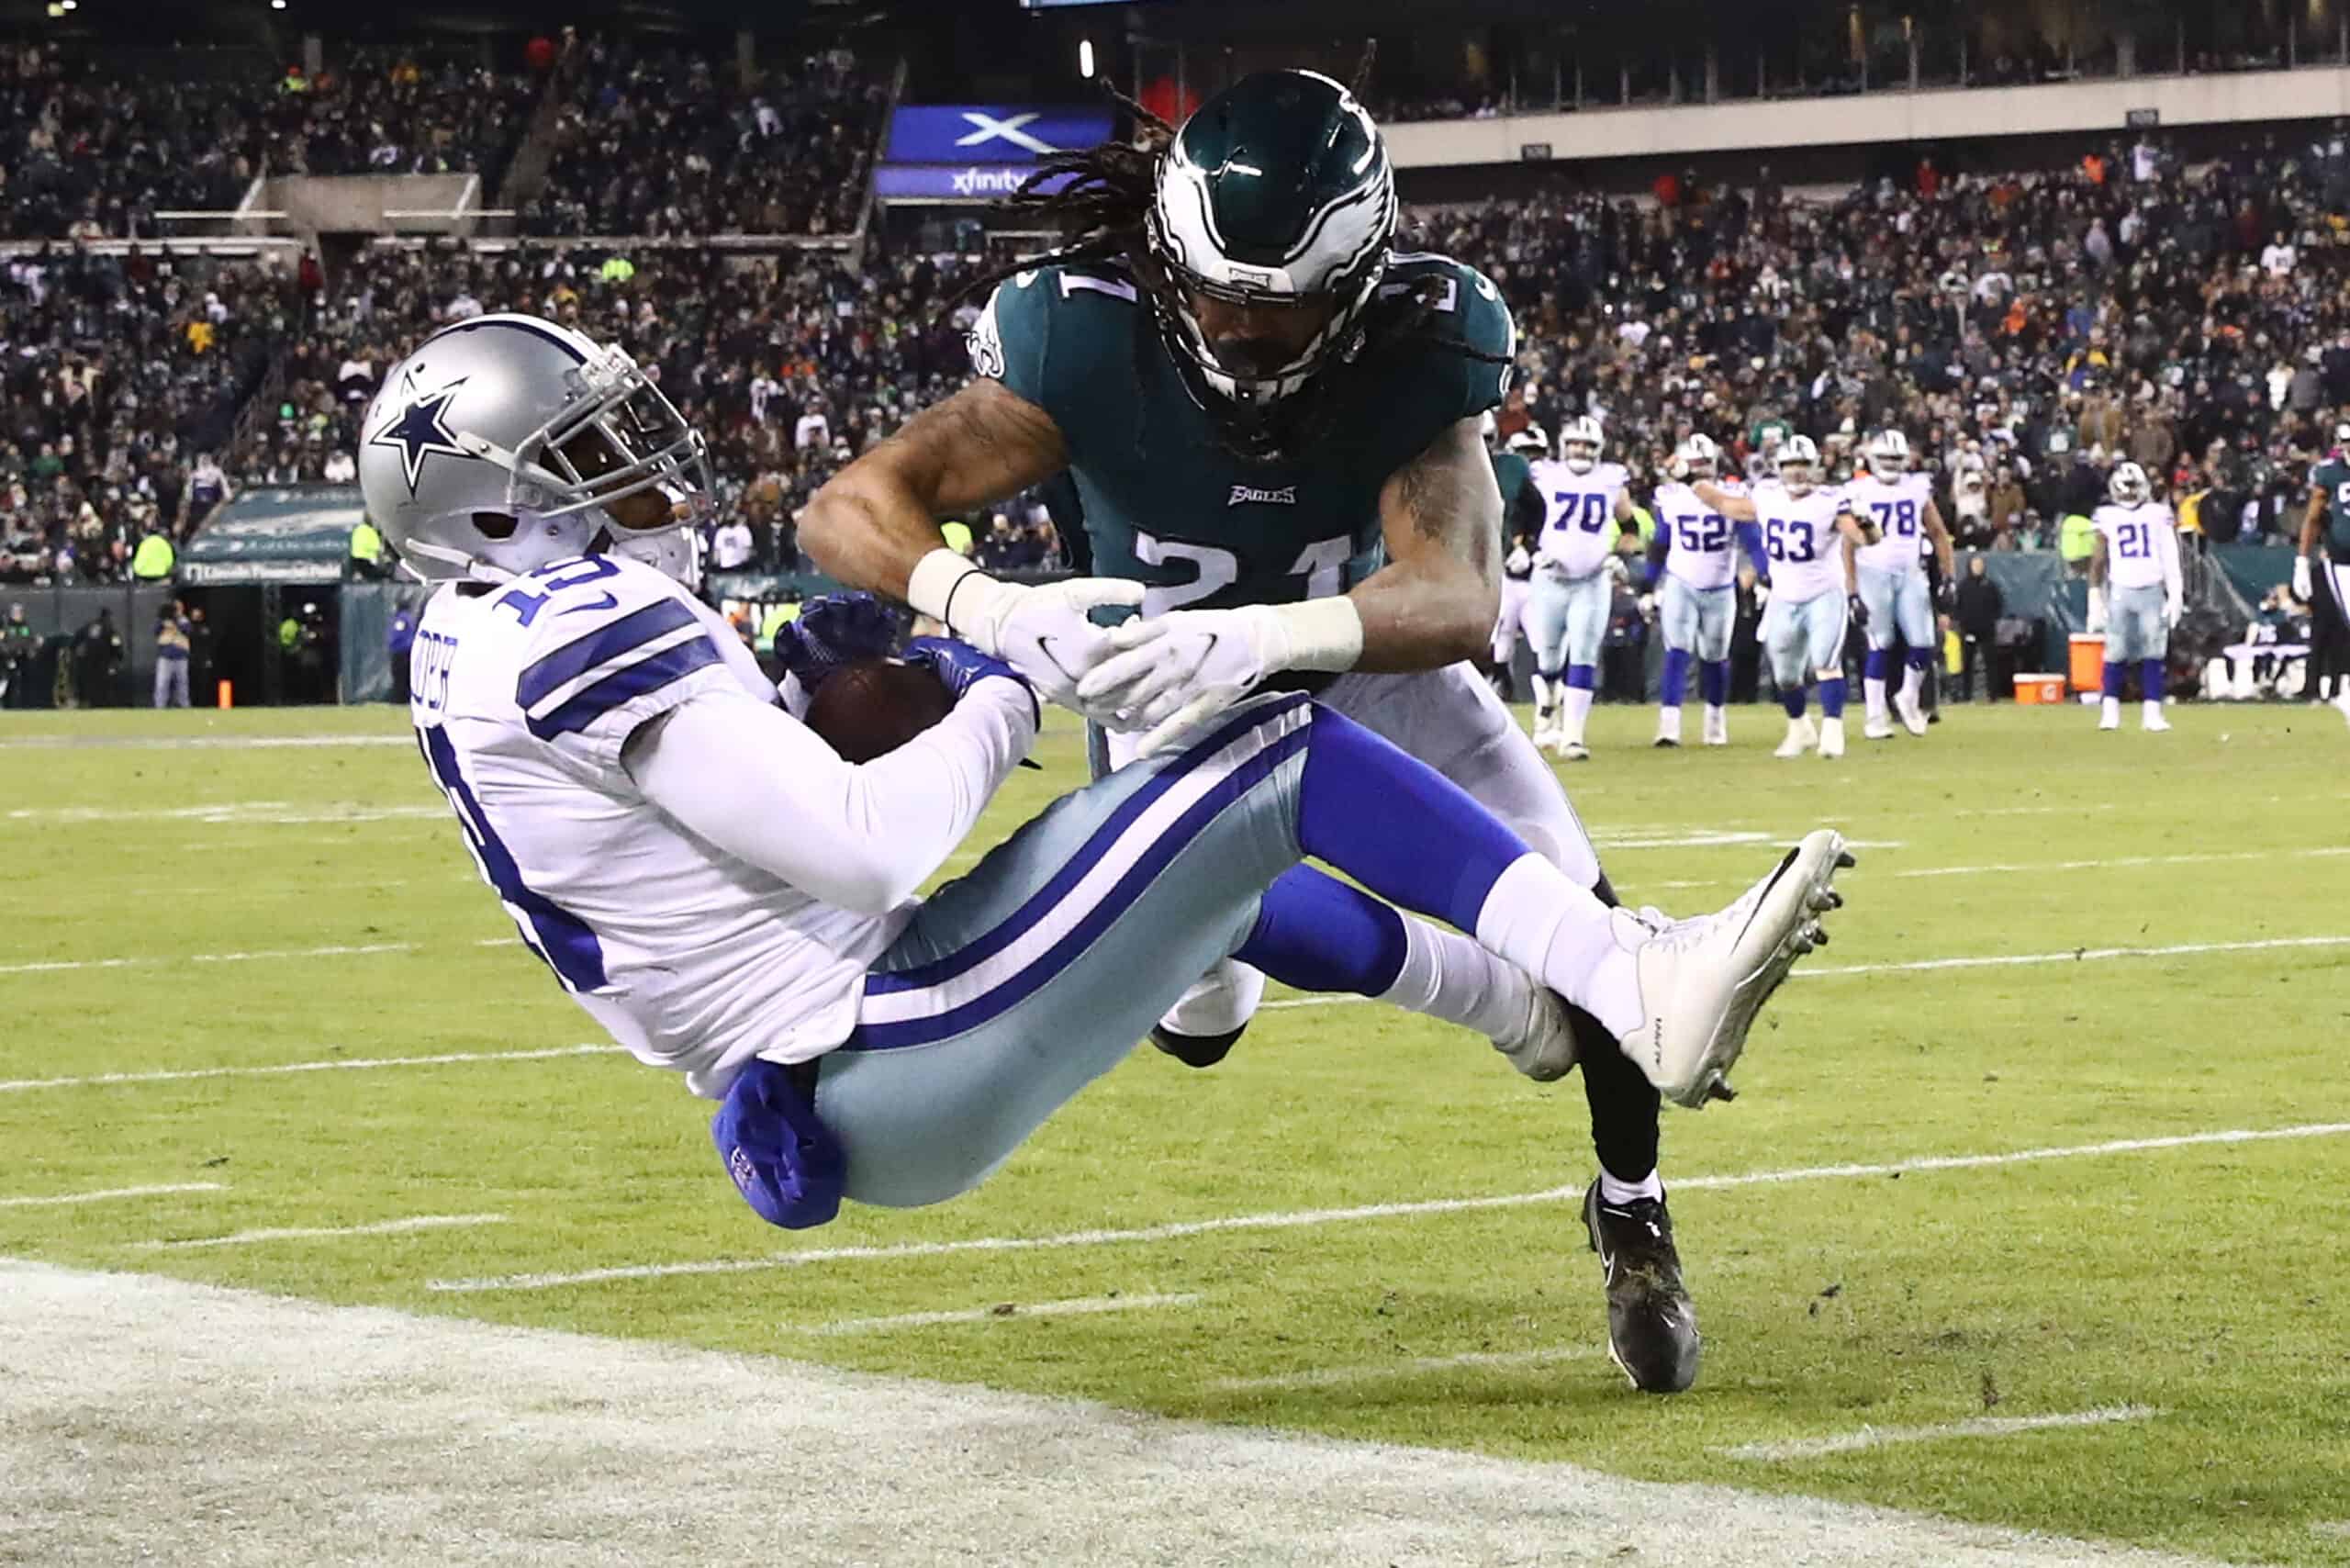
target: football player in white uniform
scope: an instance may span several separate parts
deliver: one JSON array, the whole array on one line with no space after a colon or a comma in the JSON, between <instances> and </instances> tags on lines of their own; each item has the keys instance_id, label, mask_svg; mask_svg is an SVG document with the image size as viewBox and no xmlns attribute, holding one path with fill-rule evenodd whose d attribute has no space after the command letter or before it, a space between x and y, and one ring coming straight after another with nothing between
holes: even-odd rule
<instances>
[{"instance_id":1,"label":"football player in white uniform","mask_svg":"<svg viewBox=\"0 0 2350 1568\"><path fill-rule=\"evenodd\" d=\"M2150 480L2139 464L2125 461L2115 467L2109 481L2109 502L2097 508L2092 519L2096 532L2091 566L2091 629L2106 632L2099 730L2118 730L2126 676L2133 664L2138 666L2142 690L2142 728L2156 732L2171 729L2163 711L2168 634L2183 614L2183 582L2176 520L2167 505L2152 498Z\"/></svg>"},{"instance_id":2,"label":"football player in white uniform","mask_svg":"<svg viewBox=\"0 0 2350 1568\"><path fill-rule=\"evenodd\" d=\"M1662 673L1656 746L1677 746L1681 741L1681 710L1692 663L1695 663L1704 706L1703 742L1709 746L1728 745L1727 707L1730 676L1729 655L1736 611L1734 588L1739 526L1698 498L1691 484L1718 480L1720 450L1711 438L1697 431L1677 448L1668 482L1656 487L1652 503L1659 525L1651 561L1662 560L1663 571L1659 596L1659 621L1666 649Z\"/></svg>"},{"instance_id":3,"label":"football player in white uniform","mask_svg":"<svg viewBox=\"0 0 2350 1568\"><path fill-rule=\"evenodd\" d=\"M1843 711L1847 688L1841 661L1851 599L1855 591L1846 539L1856 546L1871 542L1835 492L1817 487L1820 456L1811 437L1791 435L1779 454L1777 478L1755 485L1749 496L1735 496L1708 482L1692 487L1701 499L1734 521L1759 523L1769 566L1770 597L1760 632L1789 722L1787 734L1774 754L1782 758L1801 756L1815 745L1823 759L1844 755ZM1806 715L1806 685L1815 675L1819 686L1821 722L1815 730Z\"/></svg>"},{"instance_id":4,"label":"football player in white uniform","mask_svg":"<svg viewBox=\"0 0 2350 1568\"><path fill-rule=\"evenodd\" d=\"M1545 504L1546 521L1538 546L1527 622L1536 661L1536 745L1550 744L1563 760L1587 760L1586 725L1596 688L1599 658L1612 607L1612 583L1606 570L1622 526L1635 519L1624 467L1601 461L1605 442L1599 420L1586 415L1571 421L1561 435L1561 456L1533 464L1532 479Z\"/></svg>"},{"instance_id":5,"label":"football player in white uniform","mask_svg":"<svg viewBox=\"0 0 2350 1568\"><path fill-rule=\"evenodd\" d=\"M1904 725L1913 736L1926 734L1929 723L1919 695L1941 642L1922 552L1928 543L1937 554L1944 585L1955 583L1953 542L1936 506L1928 476L1911 471L1909 444L1900 430L1890 427L1874 435L1863 448L1868 472L1846 484L1843 497L1848 510L1878 535L1876 543L1855 548L1855 573L1868 646L1863 681L1866 718L1863 734L1870 739L1889 738L1894 733L1887 703L1889 663L1897 633L1905 651L1905 668L1895 706Z\"/></svg>"},{"instance_id":6,"label":"football player in white uniform","mask_svg":"<svg viewBox=\"0 0 2350 1568\"><path fill-rule=\"evenodd\" d=\"M725 624L650 560L688 566L677 522L700 519L708 485L700 439L626 354L532 317L479 316L431 337L394 370L363 421L360 474L370 515L409 571L441 585L425 609L412 656L411 711L422 752L481 874L563 987L629 1051L721 1103L711 1130L723 1166L761 1216L791 1228L826 1223L845 1199L894 1207L936 1203L978 1184L1052 1111L1115 1063L1204 968L1231 953L1288 982L1387 994L1448 986L1486 989L1489 1011L1550 1015L1508 1055L1528 1077L1555 1078L1574 1061L1566 1002L1605 1020L1645 1075L1684 1103L1717 1095L1757 1006L1818 933L1841 840L1817 833L1722 916L1661 925L1608 907L1443 778L1340 715L1292 693L1248 700L1170 750L1061 799L927 902L913 896L960 841L1036 734L1037 698L1008 663L951 639L912 645L955 699L943 722L872 764L850 766L778 700ZM1428 947L1388 904L1295 864L1312 854L1381 894L1478 934ZM862 650L800 636L787 700ZM1009 583L963 588L1013 597L993 633L1039 612ZM1064 657L1085 660L1076 615L1049 634ZM1080 581L1050 615L1097 591Z\"/></svg>"}]
</instances>

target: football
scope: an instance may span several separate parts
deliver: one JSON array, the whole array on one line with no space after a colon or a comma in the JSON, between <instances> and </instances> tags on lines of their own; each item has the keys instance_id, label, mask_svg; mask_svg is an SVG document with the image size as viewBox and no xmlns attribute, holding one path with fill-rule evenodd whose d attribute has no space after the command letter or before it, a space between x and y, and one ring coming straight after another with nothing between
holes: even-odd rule
<instances>
[{"instance_id":1,"label":"football","mask_svg":"<svg viewBox=\"0 0 2350 1568\"><path fill-rule=\"evenodd\" d=\"M929 668L894 659L878 658L850 662L824 679L811 701L804 722L847 762L864 763L891 752L944 718L954 705L946 688Z\"/></svg>"}]
</instances>

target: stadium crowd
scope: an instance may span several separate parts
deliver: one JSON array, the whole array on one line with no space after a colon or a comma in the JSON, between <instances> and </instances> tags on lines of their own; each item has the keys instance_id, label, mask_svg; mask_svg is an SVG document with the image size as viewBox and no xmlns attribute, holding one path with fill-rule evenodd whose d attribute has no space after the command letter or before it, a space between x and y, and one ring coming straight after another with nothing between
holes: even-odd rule
<instances>
[{"instance_id":1,"label":"stadium crowd","mask_svg":"<svg viewBox=\"0 0 2350 1568\"><path fill-rule=\"evenodd\" d=\"M674 50L644 50L599 38L576 49L546 184L523 214L526 231L539 235L642 235L678 237L750 233L839 234L855 230L890 89L889 78L866 67L845 47L806 55L795 69L771 65L748 87L704 56Z\"/></svg>"},{"instance_id":2,"label":"stadium crowd","mask_svg":"<svg viewBox=\"0 0 2350 1568\"><path fill-rule=\"evenodd\" d=\"M157 211L233 209L260 173L330 174L478 173L493 189L545 84L534 75L498 73L421 50L357 48L316 77L241 56L213 62L211 72L162 81L109 56L72 53L57 47L27 46L6 53L0 98L0 238L84 239L155 235Z\"/></svg>"},{"instance_id":3,"label":"stadium crowd","mask_svg":"<svg viewBox=\"0 0 2350 1568\"><path fill-rule=\"evenodd\" d=\"M1527 200L1408 212L1402 245L1447 250L1484 268L1507 294L1522 326L1520 370L1502 431L1599 412L1613 451L1645 487L1682 433L1703 427L1745 458L1775 429L1814 433L1836 464L1869 429L1898 423L1936 474L1961 543L1995 548L2055 545L2060 518L2086 510L2109 462L2130 455L2199 509L2213 537L2293 527L2311 462L2330 443L2334 409L2350 402L2350 318L2340 273L2350 257L2350 147L2338 130L2309 145L2260 137L2217 162L2187 165L2156 140L2099 147L2057 173L1942 174L1929 162L1825 204L1789 200L1768 174L1738 190L1667 174L1643 203L1558 188ZM798 560L790 519L831 471L963 377L962 321L938 313L975 264L953 258L793 251L768 255L540 238L498 253L444 241L363 251L333 274L148 253L109 260L62 249L12 259L0 295L7 349L0 533L7 576L106 577L148 527L181 527L196 459L215 453L230 485L349 477L359 417L385 368L434 325L487 309L538 310L627 346L711 434L722 508L748 531L712 541L721 564L787 568ZM845 101L867 107L861 132L823 132L839 154L824 199L862 187L843 173L871 154L882 89L845 53L813 58L748 96L723 88L707 62L587 44L578 79L629 128L556 168L575 224L725 229L757 202L792 201L766 172L792 165L759 140L800 137ZM1006 565L1035 564L1059 548L1028 503L973 521L978 550ZM708 176L642 207L652 147L693 138ZM273 361L284 374L230 451L235 405ZM829 206L807 222L853 224L854 213Z\"/></svg>"}]
</instances>

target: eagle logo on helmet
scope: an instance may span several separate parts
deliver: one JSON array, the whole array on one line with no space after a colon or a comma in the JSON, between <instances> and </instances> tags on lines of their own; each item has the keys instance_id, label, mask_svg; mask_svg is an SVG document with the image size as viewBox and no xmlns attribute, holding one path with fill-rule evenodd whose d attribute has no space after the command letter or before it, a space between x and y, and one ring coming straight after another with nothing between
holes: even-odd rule
<instances>
[{"instance_id":1,"label":"eagle logo on helmet","mask_svg":"<svg viewBox=\"0 0 2350 1568\"><path fill-rule=\"evenodd\" d=\"M369 444L395 449L401 454L406 481L411 499L416 495L426 458L437 453L469 460L474 454L459 444L446 422L448 406L468 377L462 376L430 393L419 391L415 368L411 364L402 381L400 412L370 438Z\"/></svg>"}]
</instances>

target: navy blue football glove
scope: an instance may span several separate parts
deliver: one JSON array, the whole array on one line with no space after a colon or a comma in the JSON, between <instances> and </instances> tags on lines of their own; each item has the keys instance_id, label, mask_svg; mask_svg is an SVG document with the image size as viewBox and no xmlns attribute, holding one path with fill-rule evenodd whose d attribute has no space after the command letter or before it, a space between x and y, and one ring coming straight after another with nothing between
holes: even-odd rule
<instances>
[{"instance_id":1,"label":"navy blue football glove","mask_svg":"<svg viewBox=\"0 0 2350 1568\"><path fill-rule=\"evenodd\" d=\"M778 630L774 641L775 654L785 671L811 697L826 677L847 664L888 655L896 640L898 626L894 613L882 600L868 592L851 592L819 596L805 602L800 617Z\"/></svg>"},{"instance_id":2,"label":"navy blue football glove","mask_svg":"<svg viewBox=\"0 0 2350 1568\"><path fill-rule=\"evenodd\" d=\"M837 1215L845 1190L845 1155L836 1139L817 1117L810 1099L792 1083L790 1068L754 1058L738 1075L711 1125L713 1142L743 1197L764 1219L784 1228L809 1228L825 1224Z\"/></svg>"},{"instance_id":3,"label":"navy blue football glove","mask_svg":"<svg viewBox=\"0 0 2350 1568\"><path fill-rule=\"evenodd\" d=\"M1040 722L1041 711L1034 688L1011 665L959 640L943 637L920 637L909 642L903 655L905 663L931 669L957 701L982 679L1000 678L1014 681L1029 698L1035 716Z\"/></svg>"},{"instance_id":4,"label":"navy blue football glove","mask_svg":"<svg viewBox=\"0 0 2350 1568\"><path fill-rule=\"evenodd\" d=\"M1865 631L1870 622L1865 603L1857 592L1848 594L1848 615L1852 625Z\"/></svg>"}]
</instances>

